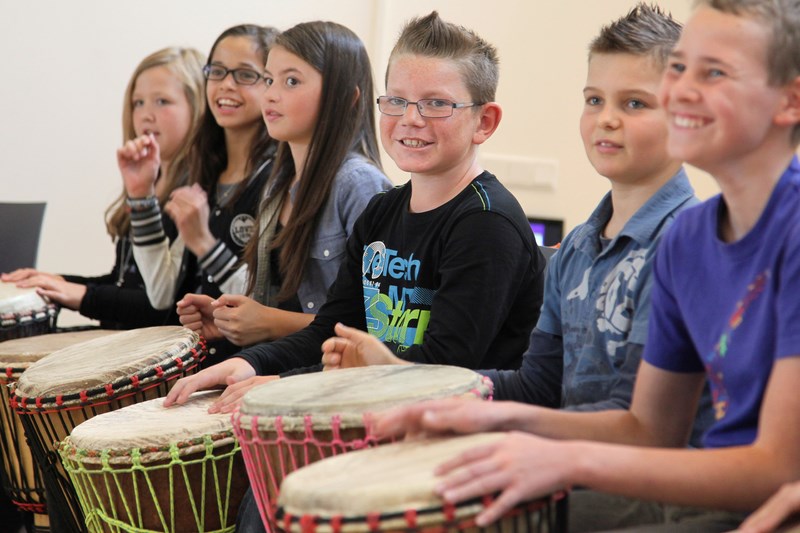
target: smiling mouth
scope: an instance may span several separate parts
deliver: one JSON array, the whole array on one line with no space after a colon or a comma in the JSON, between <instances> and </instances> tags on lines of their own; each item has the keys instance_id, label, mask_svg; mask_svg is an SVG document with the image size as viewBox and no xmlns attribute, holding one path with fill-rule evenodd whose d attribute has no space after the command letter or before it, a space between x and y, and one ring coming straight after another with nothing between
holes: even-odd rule
<instances>
[{"instance_id":1,"label":"smiling mouth","mask_svg":"<svg viewBox=\"0 0 800 533\"><path fill-rule=\"evenodd\" d=\"M621 145L608 141L598 141L596 144L597 147L602 148L621 148Z\"/></svg>"},{"instance_id":2,"label":"smiling mouth","mask_svg":"<svg viewBox=\"0 0 800 533\"><path fill-rule=\"evenodd\" d=\"M235 101L225 98L219 98L216 103L220 107L226 107L237 108L241 106L241 104Z\"/></svg>"},{"instance_id":3,"label":"smiling mouth","mask_svg":"<svg viewBox=\"0 0 800 533\"><path fill-rule=\"evenodd\" d=\"M426 146L433 143L423 141L418 139L402 139L400 142L405 146L414 148L418 148Z\"/></svg>"},{"instance_id":4,"label":"smiling mouth","mask_svg":"<svg viewBox=\"0 0 800 533\"><path fill-rule=\"evenodd\" d=\"M676 126L683 128L692 129L696 129L701 127L705 125L706 121L701 118L697 118L686 116L679 115L675 115L673 121Z\"/></svg>"}]
</instances>

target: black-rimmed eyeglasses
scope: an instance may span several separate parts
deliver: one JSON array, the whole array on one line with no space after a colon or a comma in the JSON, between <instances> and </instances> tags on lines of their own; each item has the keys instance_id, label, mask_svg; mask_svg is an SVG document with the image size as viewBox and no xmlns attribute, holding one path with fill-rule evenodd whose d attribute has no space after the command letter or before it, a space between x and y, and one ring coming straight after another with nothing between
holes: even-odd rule
<instances>
[{"instance_id":1,"label":"black-rimmed eyeglasses","mask_svg":"<svg viewBox=\"0 0 800 533\"><path fill-rule=\"evenodd\" d=\"M223 80L228 74L232 75L235 82L241 85L254 85L262 78L261 74L254 70L246 68L228 69L222 66L216 65L205 65L203 68L203 73L206 79L210 80L219 81Z\"/></svg>"},{"instance_id":2,"label":"black-rimmed eyeglasses","mask_svg":"<svg viewBox=\"0 0 800 533\"><path fill-rule=\"evenodd\" d=\"M422 117L433 118L443 118L451 116L455 109L478 106L483 105L480 103L455 103L449 100L443 99L422 99L415 102L411 102L399 97L387 96L381 96L377 98L377 102L380 112L386 115L393 116L404 116L408 105L416 105L419 113Z\"/></svg>"}]
</instances>

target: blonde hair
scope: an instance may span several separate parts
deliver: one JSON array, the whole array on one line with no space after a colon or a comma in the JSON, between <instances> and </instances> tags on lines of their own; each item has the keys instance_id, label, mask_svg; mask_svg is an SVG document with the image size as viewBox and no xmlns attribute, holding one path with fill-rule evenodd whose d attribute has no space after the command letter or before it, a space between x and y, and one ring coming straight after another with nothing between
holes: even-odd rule
<instances>
[{"instance_id":1,"label":"blonde hair","mask_svg":"<svg viewBox=\"0 0 800 533\"><path fill-rule=\"evenodd\" d=\"M158 178L165 181L159 200L163 206L172 190L188 182L188 156L192 132L199 123L204 111L205 100L203 71L204 57L200 52L192 48L176 47L168 47L150 54L140 62L129 79L124 96L122 118L123 143L136 137L133 123L133 92L139 76L145 71L155 67L164 66L180 81L191 110L191 119L189 131L170 164L167 174ZM107 208L105 215L107 232L114 239L127 235L130 227L130 220L125 201L126 195L124 189L120 196Z\"/></svg>"}]
</instances>

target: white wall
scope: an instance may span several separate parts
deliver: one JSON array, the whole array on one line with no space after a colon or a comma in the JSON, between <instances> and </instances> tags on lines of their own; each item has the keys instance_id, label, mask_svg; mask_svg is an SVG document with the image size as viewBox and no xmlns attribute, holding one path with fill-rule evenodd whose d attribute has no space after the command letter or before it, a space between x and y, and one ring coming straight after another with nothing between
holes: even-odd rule
<instances>
[{"instance_id":1,"label":"white wall","mask_svg":"<svg viewBox=\"0 0 800 533\"><path fill-rule=\"evenodd\" d=\"M557 162L560 176L555 190L514 189L528 214L565 219L568 230L585 218L609 185L587 164L578 133L588 43L602 25L625 13L636 0L493 0L261 0L143 0L131 5L95 0L47 3L3 1L0 5L0 48L5 52L0 87L0 201L48 201L37 266L43 270L93 275L108 272L113 263L113 248L104 230L103 211L122 188L113 154L121 140L120 123L123 91L130 73L143 56L166 45L190 45L206 53L216 36L230 25L247 22L272 25L283 29L303 20L328 19L347 25L366 42L376 73L376 85L381 93L387 55L405 19L437 9L445 19L471 27L500 49L501 77L498 99L506 112L498 132L482 149L485 154L547 158ZM699 196L707 197L717 191L713 181L698 172L690 171ZM683 21L689 13L689 0L663 0L659 3ZM386 156L383 162L394 182L406 180Z\"/></svg>"}]
</instances>

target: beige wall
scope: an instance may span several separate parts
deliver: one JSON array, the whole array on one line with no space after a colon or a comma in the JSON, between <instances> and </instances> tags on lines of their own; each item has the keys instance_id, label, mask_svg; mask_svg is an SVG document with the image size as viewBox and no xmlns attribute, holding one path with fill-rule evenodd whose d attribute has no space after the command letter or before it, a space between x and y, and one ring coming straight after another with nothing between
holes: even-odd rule
<instances>
[{"instance_id":1,"label":"beige wall","mask_svg":"<svg viewBox=\"0 0 800 533\"><path fill-rule=\"evenodd\" d=\"M108 272L113 263L113 248L103 228L103 212L121 188L114 152L120 141L121 99L129 74L141 58L156 49L172 44L196 46L205 54L218 33L235 23L252 22L285 28L303 20L328 19L347 25L364 39L375 67L378 92L382 92L386 58L404 20L437 8L444 18L471 27L498 47L502 64L498 99L505 111L501 127L481 151L490 160L500 157L545 159L558 167L555 188L511 187L529 214L566 219L567 230L584 219L609 186L586 162L578 132L588 42L601 26L635 5L634 0L430 0L258 0L142 0L132 5L96 0L45 3L4 1L0 5L0 47L4 52L4 73L0 85L0 201L48 201L39 255L39 269L92 275ZM706 198L717 191L712 181L697 171L689 171L700 197ZM683 21L689 12L689 0L663 0L659 3ZM406 179L386 157L383 162L395 183Z\"/></svg>"}]
</instances>

